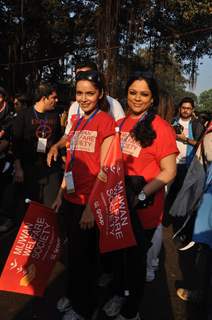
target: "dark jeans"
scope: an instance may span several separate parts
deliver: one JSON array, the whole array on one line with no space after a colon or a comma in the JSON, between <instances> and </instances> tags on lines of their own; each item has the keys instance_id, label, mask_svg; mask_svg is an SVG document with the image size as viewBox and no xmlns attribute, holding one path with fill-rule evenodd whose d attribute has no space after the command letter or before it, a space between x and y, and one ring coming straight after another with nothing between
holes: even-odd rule
<instances>
[{"instance_id":1,"label":"dark jeans","mask_svg":"<svg viewBox=\"0 0 212 320\"><path fill-rule=\"evenodd\" d=\"M212 248L210 248L210 250L208 262L209 277L208 284L208 300L207 298L208 304L208 320L212 320L212 298L211 300L212 294Z\"/></svg>"},{"instance_id":2,"label":"dark jeans","mask_svg":"<svg viewBox=\"0 0 212 320\"><path fill-rule=\"evenodd\" d=\"M167 214L170 209L177 196L177 195L181 188L183 184L188 168L186 164L178 164L177 167L177 173L175 178L170 188L166 198L165 205L165 211Z\"/></svg>"},{"instance_id":3,"label":"dark jeans","mask_svg":"<svg viewBox=\"0 0 212 320\"><path fill-rule=\"evenodd\" d=\"M52 171L47 167L41 167L34 165L23 166L24 174L24 194L25 198L29 198L31 200L37 201L49 207L50 207L56 198L60 186L61 180L61 173L60 169Z\"/></svg>"},{"instance_id":4,"label":"dark jeans","mask_svg":"<svg viewBox=\"0 0 212 320\"><path fill-rule=\"evenodd\" d=\"M113 294L125 295L128 293L126 300L121 310L121 314L126 317L130 318L135 316L139 310L140 303L144 293L146 278L146 261L147 247L139 245L136 246L113 252L113 267L114 273ZM144 235L147 241L151 242L155 229L149 230L144 230Z\"/></svg>"},{"instance_id":5,"label":"dark jeans","mask_svg":"<svg viewBox=\"0 0 212 320\"><path fill-rule=\"evenodd\" d=\"M12 173L13 171L13 167L11 164L11 167L5 172L0 174L0 215L4 218L15 219L15 209L17 206L18 198L19 194L18 189L19 189L17 185L13 183L13 177Z\"/></svg>"},{"instance_id":6,"label":"dark jeans","mask_svg":"<svg viewBox=\"0 0 212 320\"><path fill-rule=\"evenodd\" d=\"M22 186L11 181L8 185L5 185L5 189L4 189L2 194L1 201L0 209L2 213L2 216L9 219L12 219L14 223L18 221L20 217L21 213L20 215L17 211L17 208L19 208L20 197L21 197Z\"/></svg>"},{"instance_id":7,"label":"dark jeans","mask_svg":"<svg viewBox=\"0 0 212 320\"><path fill-rule=\"evenodd\" d=\"M204 298L206 299L208 289L210 280L211 262L211 250L207 245L203 244L198 244L196 255L195 263L196 275L197 273L196 283L197 289L203 292Z\"/></svg>"},{"instance_id":8,"label":"dark jeans","mask_svg":"<svg viewBox=\"0 0 212 320\"><path fill-rule=\"evenodd\" d=\"M185 220L185 217L172 217L169 213L170 210L183 184L188 168L186 164L178 164L177 167L177 173L175 179L171 185L165 200L165 204L163 221L163 225L166 226L170 225L172 223L173 225L174 233L181 227Z\"/></svg>"},{"instance_id":9,"label":"dark jeans","mask_svg":"<svg viewBox=\"0 0 212 320\"><path fill-rule=\"evenodd\" d=\"M65 222L66 230L69 242L69 260L68 271L67 294L70 300L74 310L86 318L90 318L94 310L97 299L96 292L97 275L99 258L98 251L97 231L96 227L89 230L81 230L79 223L85 206L75 204L71 203L64 199L60 211L60 213Z\"/></svg>"}]
</instances>

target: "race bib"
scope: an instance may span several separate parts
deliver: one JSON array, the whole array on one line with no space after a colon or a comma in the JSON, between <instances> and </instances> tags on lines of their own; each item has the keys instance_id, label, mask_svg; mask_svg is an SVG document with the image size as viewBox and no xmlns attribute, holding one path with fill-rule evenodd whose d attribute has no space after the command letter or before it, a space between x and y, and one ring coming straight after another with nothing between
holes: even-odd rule
<instances>
[{"instance_id":1,"label":"race bib","mask_svg":"<svg viewBox=\"0 0 212 320\"><path fill-rule=\"evenodd\" d=\"M37 148L37 152L41 153L45 153L46 151L47 143L47 139L45 138L38 138Z\"/></svg>"},{"instance_id":2,"label":"race bib","mask_svg":"<svg viewBox=\"0 0 212 320\"><path fill-rule=\"evenodd\" d=\"M75 191L73 176L72 171L67 171L69 172L65 172L64 176L66 184L66 189L67 193L74 193Z\"/></svg>"},{"instance_id":3,"label":"race bib","mask_svg":"<svg viewBox=\"0 0 212 320\"><path fill-rule=\"evenodd\" d=\"M121 142L122 152L125 154L127 154L137 158L139 156L141 149L141 145L131 137L129 133L125 132L122 132L121 135Z\"/></svg>"}]
</instances>

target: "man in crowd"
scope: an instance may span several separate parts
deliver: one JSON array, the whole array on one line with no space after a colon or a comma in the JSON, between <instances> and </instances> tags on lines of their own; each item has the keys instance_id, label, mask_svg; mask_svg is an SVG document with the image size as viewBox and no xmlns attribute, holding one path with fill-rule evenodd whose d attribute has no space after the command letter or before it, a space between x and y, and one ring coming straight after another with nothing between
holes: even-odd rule
<instances>
[{"instance_id":1,"label":"man in crowd","mask_svg":"<svg viewBox=\"0 0 212 320\"><path fill-rule=\"evenodd\" d=\"M182 185L187 172L189 166L194 156L197 144L202 135L204 131L204 127L201 122L201 121L194 117L194 110L195 108L193 99L189 97L184 97L181 101L179 105L179 115L175 118L173 122L173 126L176 132L177 146L179 150L179 154L177 158L177 174L174 181L171 186L166 199L166 207L168 211L176 197Z\"/></svg>"},{"instance_id":2,"label":"man in crowd","mask_svg":"<svg viewBox=\"0 0 212 320\"><path fill-rule=\"evenodd\" d=\"M51 147L61 136L61 128L59 115L55 108L58 98L55 87L48 83L42 83L37 88L35 95L35 104L32 106L19 112L14 122L13 133L13 141L14 165L15 172L14 177L16 182L24 184L25 197L41 202L48 206L51 206L56 196L60 183L60 170L61 166L59 161L55 162L50 169L46 164L46 155Z\"/></svg>"}]
</instances>

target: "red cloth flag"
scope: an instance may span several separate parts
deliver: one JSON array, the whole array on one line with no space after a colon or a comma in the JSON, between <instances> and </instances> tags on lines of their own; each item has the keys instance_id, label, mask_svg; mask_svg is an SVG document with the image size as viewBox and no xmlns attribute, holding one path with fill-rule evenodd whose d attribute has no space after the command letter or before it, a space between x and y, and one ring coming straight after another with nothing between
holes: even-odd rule
<instances>
[{"instance_id":1,"label":"red cloth flag","mask_svg":"<svg viewBox=\"0 0 212 320\"><path fill-rule=\"evenodd\" d=\"M93 213L100 232L100 241L99 245L101 253L117 250L136 245L136 241L132 229L125 191L124 171L121 148L120 147L120 139L119 134L117 131L111 144L102 169L97 178L96 182L89 199L89 204Z\"/></svg>"},{"instance_id":2,"label":"red cloth flag","mask_svg":"<svg viewBox=\"0 0 212 320\"><path fill-rule=\"evenodd\" d=\"M35 202L30 202L24 218L12 247L0 278L0 290L16 292L31 295L42 296L46 287L50 275L59 255L60 247L60 243L56 213L53 210Z\"/></svg>"}]
</instances>

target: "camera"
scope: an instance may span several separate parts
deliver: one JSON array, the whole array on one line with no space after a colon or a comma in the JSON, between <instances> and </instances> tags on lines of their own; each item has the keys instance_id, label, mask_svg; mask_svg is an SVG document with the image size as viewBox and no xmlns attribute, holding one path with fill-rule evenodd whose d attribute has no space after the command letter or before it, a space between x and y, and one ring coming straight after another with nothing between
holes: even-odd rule
<instances>
[{"instance_id":1,"label":"camera","mask_svg":"<svg viewBox=\"0 0 212 320\"><path fill-rule=\"evenodd\" d=\"M177 134L181 134L183 132L184 128L181 124L177 123L177 124L172 125L176 133Z\"/></svg>"}]
</instances>

